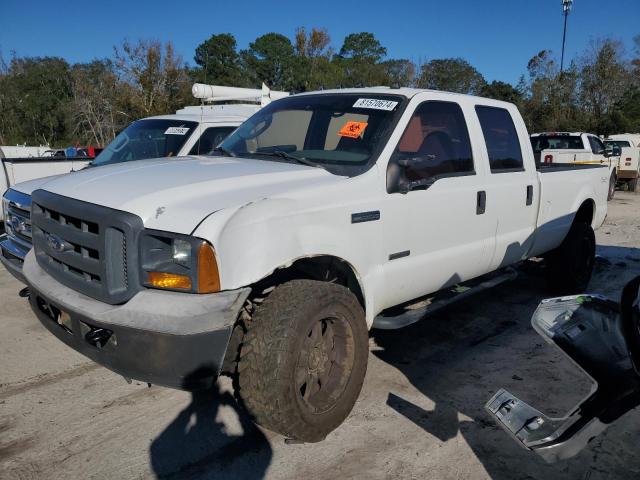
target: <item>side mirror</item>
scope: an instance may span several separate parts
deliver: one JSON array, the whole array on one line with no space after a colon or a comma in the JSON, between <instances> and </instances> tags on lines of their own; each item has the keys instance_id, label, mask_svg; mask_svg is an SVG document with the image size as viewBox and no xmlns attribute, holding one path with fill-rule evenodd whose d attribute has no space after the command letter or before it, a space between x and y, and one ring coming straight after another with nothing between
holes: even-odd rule
<instances>
[{"instance_id":1,"label":"side mirror","mask_svg":"<svg viewBox=\"0 0 640 480\"><path fill-rule=\"evenodd\" d=\"M605 156L610 157L621 156L622 152L621 151L621 147L617 145L611 145L606 148L605 152Z\"/></svg>"},{"instance_id":2,"label":"side mirror","mask_svg":"<svg viewBox=\"0 0 640 480\"><path fill-rule=\"evenodd\" d=\"M404 194L408 193L413 190L429 188L435 182L436 178L432 177L419 180L411 181L406 178L405 173L406 169L411 168L423 168L431 165L435 158L435 155L426 155L422 156L399 159L397 163L401 170L400 174L397 181L397 191Z\"/></svg>"},{"instance_id":3,"label":"side mirror","mask_svg":"<svg viewBox=\"0 0 640 480\"><path fill-rule=\"evenodd\" d=\"M621 148L619 145L613 145L612 150L612 155L615 156L621 156L622 153Z\"/></svg>"}]
</instances>

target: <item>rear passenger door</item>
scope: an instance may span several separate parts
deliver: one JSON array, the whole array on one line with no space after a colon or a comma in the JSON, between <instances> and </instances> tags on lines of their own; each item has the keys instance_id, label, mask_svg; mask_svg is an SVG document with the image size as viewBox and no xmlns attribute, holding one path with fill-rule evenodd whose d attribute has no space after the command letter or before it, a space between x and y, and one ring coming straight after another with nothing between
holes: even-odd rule
<instances>
[{"instance_id":1,"label":"rear passenger door","mask_svg":"<svg viewBox=\"0 0 640 480\"><path fill-rule=\"evenodd\" d=\"M464 111L459 103L448 101L430 100L419 104L413 113L390 159L387 172L387 193L382 214L384 237L384 249L388 259L384 265L384 280L394 288L382 289L383 304L390 306L430 293L485 273L492 248L494 227L485 213L484 176L478 168L476 153L470 136Z\"/></svg>"},{"instance_id":2,"label":"rear passenger door","mask_svg":"<svg viewBox=\"0 0 640 480\"><path fill-rule=\"evenodd\" d=\"M518 130L509 109L477 104L475 108L485 142L485 153L490 169L486 182L488 215L495 221L496 227L495 249L491 257L490 266L491 270L512 264L526 257L533 243L533 234L535 229L539 199L539 184L534 162L530 161L525 163L523 149L529 140L522 124Z\"/></svg>"}]
</instances>

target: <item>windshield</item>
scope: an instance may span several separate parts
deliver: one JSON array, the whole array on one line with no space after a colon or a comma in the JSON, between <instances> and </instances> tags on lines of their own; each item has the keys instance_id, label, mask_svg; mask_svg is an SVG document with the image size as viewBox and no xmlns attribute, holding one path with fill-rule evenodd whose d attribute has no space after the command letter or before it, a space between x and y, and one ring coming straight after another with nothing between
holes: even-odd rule
<instances>
[{"instance_id":1,"label":"windshield","mask_svg":"<svg viewBox=\"0 0 640 480\"><path fill-rule=\"evenodd\" d=\"M617 146L621 148L629 147L631 146L629 141L615 140L605 140L605 146L608 148L613 146Z\"/></svg>"},{"instance_id":2,"label":"windshield","mask_svg":"<svg viewBox=\"0 0 640 480\"><path fill-rule=\"evenodd\" d=\"M375 161L393 128L406 99L396 95L376 95L364 94L317 94L289 97L272 103L258 112L243 124L220 145L220 151L230 155L254 158L269 161L294 162L320 166L337 175L355 176L365 172Z\"/></svg>"},{"instance_id":3,"label":"windshield","mask_svg":"<svg viewBox=\"0 0 640 480\"><path fill-rule=\"evenodd\" d=\"M96 158L91 165L96 166L154 158L168 157L177 155L182 147L198 124L194 122L163 119L147 119L134 122L119 134Z\"/></svg>"},{"instance_id":4,"label":"windshield","mask_svg":"<svg viewBox=\"0 0 640 480\"><path fill-rule=\"evenodd\" d=\"M585 149L581 136L559 135L539 135L541 136L531 137L531 141L534 152L538 152L549 149L557 150L568 149Z\"/></svg>"}]
</instances>

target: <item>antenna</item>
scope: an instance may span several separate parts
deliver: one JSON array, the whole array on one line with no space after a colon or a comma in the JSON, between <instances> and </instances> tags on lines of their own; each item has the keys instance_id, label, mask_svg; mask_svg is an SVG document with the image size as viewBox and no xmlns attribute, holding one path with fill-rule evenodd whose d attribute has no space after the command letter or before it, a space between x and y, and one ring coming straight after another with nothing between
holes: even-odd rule
<instances>
[{"instance_id":1,"label":"antenna","mask_svg":"<svg viewBox=\"0 0 640 480\"><path fill-rule=\"evenodd\" d=\"M562 0L562 4L564 17L564 21L563 40L562 44L561 65L561 75L563 72L564 59L566 38L567 22L568 15L572 7L573 0Z\"/></svg>"}]
</instances>

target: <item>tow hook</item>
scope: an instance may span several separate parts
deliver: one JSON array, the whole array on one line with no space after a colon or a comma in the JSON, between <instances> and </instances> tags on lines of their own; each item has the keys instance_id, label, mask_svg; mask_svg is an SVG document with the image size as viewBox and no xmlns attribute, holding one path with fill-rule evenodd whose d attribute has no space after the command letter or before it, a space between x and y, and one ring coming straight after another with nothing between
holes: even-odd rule
<instances>
[{"instance_id":1,"label":"tow hook","mask_svg":"<svg viewBox=\"0 0 640 480\"><path fill-rule=\"evenodd\" d=\"M29 298L30 294L30 291L28 287L25 287L18 292L19 297L24 298Z\"/></svg>"},{"instance_id":2,"label":"tow hook","mask_svg":"<svg viewBox=\"0 0 640 480\"><path fill-rule=\"evenodd\" d=\"M103 328L94 328L85 334L85 340L90 344L95 347L102 348L108 342L114 332Z\"/></svg>"}]
</instances>

